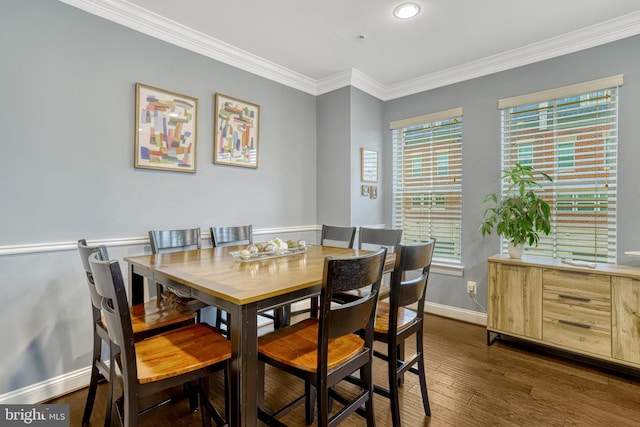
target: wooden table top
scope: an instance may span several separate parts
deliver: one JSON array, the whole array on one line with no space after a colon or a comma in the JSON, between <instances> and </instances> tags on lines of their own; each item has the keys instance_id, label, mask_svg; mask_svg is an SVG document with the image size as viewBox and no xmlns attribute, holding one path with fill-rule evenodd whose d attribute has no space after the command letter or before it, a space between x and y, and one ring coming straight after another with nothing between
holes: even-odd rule
<instances>
[{"instance_id":1,"label":"wooden table top","mask_svg":"<svg viewBox=\"0 0 640 427\"><path fill-rule=\"evenodd\" d=\"M320 284L322 280L325 256L346 257L371 252L366 250L310 245L307 252L289 256L249 262L236 262L228 252L245 248L242 246L232 246L162 254L127 257L123 259L133 266L151 270L174 281L238 305L248 304ZM388 253L384 270L391 270L395 262L395 254Z\"/></svg>"}]
</instances>

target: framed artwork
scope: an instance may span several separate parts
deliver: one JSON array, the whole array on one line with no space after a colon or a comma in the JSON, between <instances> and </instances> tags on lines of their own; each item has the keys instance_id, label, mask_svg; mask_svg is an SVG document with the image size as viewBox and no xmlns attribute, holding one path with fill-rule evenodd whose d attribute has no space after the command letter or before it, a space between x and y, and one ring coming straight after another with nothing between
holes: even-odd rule
<instances>
[{"instance_id":1,"label":"framed artwork","mask_svg":"<svg viewBox=\"0 0 640 427\"><path fill-rule=\"evenodd\" d=\"M371 199L377 199L377 186L373 185L369 187L369 195Z\"/></svg>"},{"instance_id":2,"label":"framed artwork","mask_svg":"<svg viewBox=\"0 0 640 427\"><path fill-rule=\"evenodd\" d=\"M214 159L214 163L219 164L254 168L258 168L260 106L221 94L216 92L215 99Z\"/></svg>"},{"instance_id":3,"label":"framed artwork","mask_svg":"<svg viewBox=\"0 0 640 427\"><path fill-rule=\"evenodd\" d=\"M378 153L377 151L364 148L361 148L361 182L378 182Z\"/></svg>"},{"instance_id":4,"label":"framed artwork","mask_svg":"<svg viewBox=\"0 0 640 427\"><path fill-rule=\"evenodd\" d=\"M177 93L145 85L140 83L136 83L136 119L134 167L143 168L196 173L197 118L198 99Z\"/></svg>"}]
</instances>

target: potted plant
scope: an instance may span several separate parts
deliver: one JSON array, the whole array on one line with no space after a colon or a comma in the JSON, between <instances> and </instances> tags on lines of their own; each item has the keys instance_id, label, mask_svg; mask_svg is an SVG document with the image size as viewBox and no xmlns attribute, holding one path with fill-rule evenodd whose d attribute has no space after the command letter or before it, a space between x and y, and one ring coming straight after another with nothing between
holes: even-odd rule
<instances>
[{"instance_id":1,"label":"potted plant","mask_svg":"<svg viewBox=\"0 0 640 427\"><path fill-rule=\"evenodd\" d=\"M550 176L542 172L535 172L531 166L517 164L512 170L504 170L501 179L511 182L501 199L496 193L488 194L483 197L483 204L492 203L485 211L481 231L483 236L493 233L494 227L497 234L509 240L509 253L512 258L521 258L524 244L537 245L540 231L548 236L550 229L550 206L546 201L536 194L535 190L543 186L534 179L534 174L539 173L545 180L552 181Z\"/></svg>"}]
</instances>

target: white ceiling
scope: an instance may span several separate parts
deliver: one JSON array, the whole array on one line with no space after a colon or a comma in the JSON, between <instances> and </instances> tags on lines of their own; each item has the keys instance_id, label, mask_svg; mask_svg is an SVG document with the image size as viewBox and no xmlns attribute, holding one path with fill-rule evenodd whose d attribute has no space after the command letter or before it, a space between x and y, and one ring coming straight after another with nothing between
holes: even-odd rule
<instances>
[{"instance_id":1,"label":"white ceiling","mask_svg":"<svg viewBox=\"0 0 640 427\"><path fill-rule=\"evenodd\" d=\"M322 93L345 84L353 84L383 100L576 51L640 33L640 0L415 0L422 6L422 13L412 20L400 21L392 16L392 9L403 1L375 0L236 0L223 2L214 0L60 0L66 3L162 39L311 93ZM366 35L366 40L359 40L358 35Z\"/></svg>"}]
</instances>

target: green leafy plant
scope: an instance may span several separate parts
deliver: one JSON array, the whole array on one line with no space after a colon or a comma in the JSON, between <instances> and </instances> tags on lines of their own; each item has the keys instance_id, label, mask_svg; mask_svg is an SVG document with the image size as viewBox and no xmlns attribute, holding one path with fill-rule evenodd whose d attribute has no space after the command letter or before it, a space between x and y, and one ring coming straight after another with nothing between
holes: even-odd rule
<instances>
[{"instance_id":1,"label":"green leafy plant","mask_svg":"<svg viewBox=\"0 0 640 427\"><path fill-rule=\"evenodd\" d=\"M511 241L515 245L527 243L531 246L538 244L540 231L548 236L551 227L549 218L550 214L550 207L548 203L536 194L535 190L543 186L534 179L534 174L539 173L545 180L552 181L550 176L542 172L536 172L529 166L517 164L512 170L504 170L501 178L510 182L505 195L501 199L494 193L483 196L483 204L492 203L485 211L482 225L480 229L483 236L491 234L495 228L496 233Z\"/></svg>"}]
</instances>

